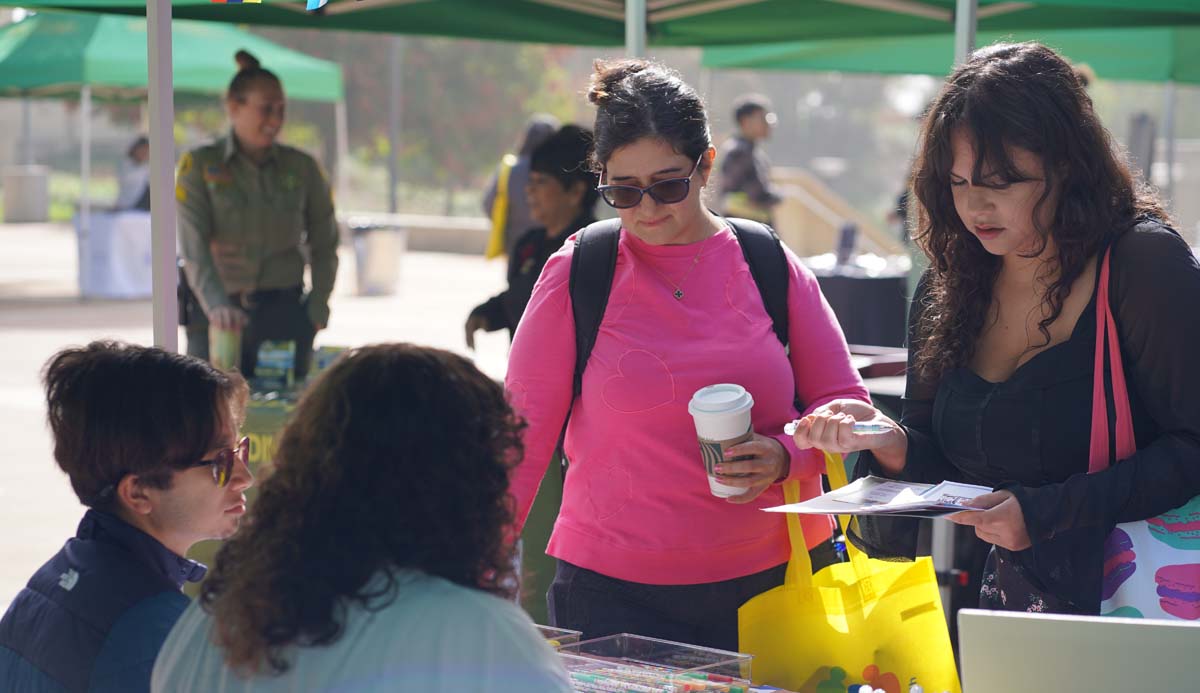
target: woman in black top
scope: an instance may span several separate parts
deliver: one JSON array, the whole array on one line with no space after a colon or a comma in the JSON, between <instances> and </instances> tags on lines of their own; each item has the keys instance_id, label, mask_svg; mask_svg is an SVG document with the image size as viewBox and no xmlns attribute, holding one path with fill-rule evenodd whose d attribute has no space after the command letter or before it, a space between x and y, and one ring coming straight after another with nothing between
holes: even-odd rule
<instances>
[{"instance_id":1,"label":"woman in black top","mask_svg":"<svg viewBox=\"0 0 1200 693\"><path fill-rule=\"evenodd\" d=\"M854 472L928 483L951 479L994 487L972 504L987 510L952 516L994 547L985 572L981 604L998 609L1087 613L1099 612L1104 540L1117 523L1146 519L1180 506L1200 492L1200 266L1151 193L1136 185L1068 63L1043 45L1029 43L982 48L951 75L925 120L911 188L920 205L915 240L932 260L910 308L909 372L902 417L898 425L868 405L835 401L800 424L796 444L838 452L864 451ZM1110 301L1120 335L1138 452L1102 472L1088 475L1099 258L1111 247ZM855 538L873 555L912 557L915 551L915 520L862 520ZM887 423L887 434L854 434L854 420Z\"/></svg>"},{"instance_id":2,"label":"woman in black top","mask_svg":"<svg viewBox=\"0 0 1200 693\"><path fill-rule=\"evenodd\" d=\"M549 257L560 248L569 235L593 222L598 180L586 164L591 145L591 131L574 125L565 125L535 148L531 156L529 180L525 192L531 215L540 226L525 231L510 253L507 274L509 288L472 309L465 326L466 342L470 348L474 349L474 333L480 329L490 332L506 328L512 336L531 296L534 285Z\"/></svg>"}]
</instances>

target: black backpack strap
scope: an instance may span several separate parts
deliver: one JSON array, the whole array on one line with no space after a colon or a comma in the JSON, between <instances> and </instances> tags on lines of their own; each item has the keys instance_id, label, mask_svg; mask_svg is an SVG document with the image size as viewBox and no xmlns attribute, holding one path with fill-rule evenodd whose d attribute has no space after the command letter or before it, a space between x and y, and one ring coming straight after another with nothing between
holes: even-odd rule
<instances>
[{"instance_id":1,"label":"black backpack strap","mask_svg":"<svg viewBox=\"0 0 1200 693\"><path fill-rule=\"evenodd\" d=\"M621 224L619 218L593 222L578 233L572 258L569 286L575 328L576 360L573 378L573 401L580 396L582 389L582 376L596 340L610 294L614 275Z\"/></svg>"},{"instance_id":2,"label":"black backpack strap","mask_svg":"<svg viewBox=\"0 0 1200 693\"><path fill-rule=\"evenodd\" d=\"M564 480L568 464L564 448L566 431L575 402L582 393L582 377L597 337L600 325L607 306L614 274L621 226L620 218L594 222L577 233L571 263L569 286L575 328L576 360L574 369L572 398L563 423L557 446L560 462L560 471Z\"/></svg>"},{"instance_id":3,"label":"black backpack strap","mask_svg":"<svg viewBox=\"0 0 1200 693\"><path fill-rule=\"evenodd\" d=\"M789 343L788 291L790 278L790 269L780 238L772 228L762 223L750 220L729 218L728 222L737 238L768 315L772 321L775 334L786 349Z\"/></svg>"}]
</instances>

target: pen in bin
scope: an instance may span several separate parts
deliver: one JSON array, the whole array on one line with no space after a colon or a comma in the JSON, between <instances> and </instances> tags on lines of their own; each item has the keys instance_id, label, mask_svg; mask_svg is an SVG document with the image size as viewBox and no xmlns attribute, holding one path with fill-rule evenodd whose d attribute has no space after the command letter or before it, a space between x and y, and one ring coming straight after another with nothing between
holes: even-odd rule
<instances>
[{"instance_id":1,"label":"pen in bin","mask_svg":"<svg viewBox=\"0 0 1200 693\"><path fill-rule=\"evenodd\" d=\"M853 425L853 432L860 434L870 434L885 433L891 429L887 424L875 422L855 422ZM793 421L784 425L784 433L788 435L794 435L799 421Z\"/></svg>"}]
</instances>

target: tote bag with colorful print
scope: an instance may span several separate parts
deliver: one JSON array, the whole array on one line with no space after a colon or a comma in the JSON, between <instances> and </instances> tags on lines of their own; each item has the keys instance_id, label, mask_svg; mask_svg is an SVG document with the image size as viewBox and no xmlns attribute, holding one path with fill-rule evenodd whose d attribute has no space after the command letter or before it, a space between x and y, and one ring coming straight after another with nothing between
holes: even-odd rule
<instances>
[{"instance_id":1,"label":"tote bag with colorful print","mask_svg":"<svg viewBox=\"0 0 1200 693\"><path fill-rule=\"evenodd\" d=\"M1178 508L1150 519L1118 525L1106 540L1103 572L1101 614L1122 617L1177 619L1193 621L1200 619L1200 495ZM1109 420L1104 380L1106 371L1110 373L1115 415L1114 431L1116 458L1122 460L1136 453L1133 423L1117 331L1108 295L1110 252L1106 252L1102 264L1096 306L1097 319L1092 427L1090 445L1089 474L1108 469L1110 444Z\"/></svg>"}]
</instances>

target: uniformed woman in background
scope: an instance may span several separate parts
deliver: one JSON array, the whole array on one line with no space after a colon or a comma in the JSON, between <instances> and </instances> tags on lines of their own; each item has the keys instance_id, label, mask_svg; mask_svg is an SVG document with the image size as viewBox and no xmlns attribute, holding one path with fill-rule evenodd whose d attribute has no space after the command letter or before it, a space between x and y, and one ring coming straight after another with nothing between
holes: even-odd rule
<instances>
[{"instance_id":1,"label":"uniformed woman in background","mask_svg":"<svg viewBox=\"0 0 1200 693\"><path fill-rule=\"evenodd\" d=\"M295 375L302 378L308 370L315 333L327 326L330 311L328 303L336 275L338 233L330 188L318 164L308 154L276 142L285 118L285 97L280 79L245 50L235 56L240 69L229 86L224 102L232 129L225 137L185 154L179 164L176 189L181 253L188 286L194 296L186 313L188 354L208 359L208 326L241 331L241 371L247 378L254 375L258 349L264 340L292 340L296 346ZM303 281L306 261L311 270L311 286L306 293Z\"/></svg>"}]
</instances>

